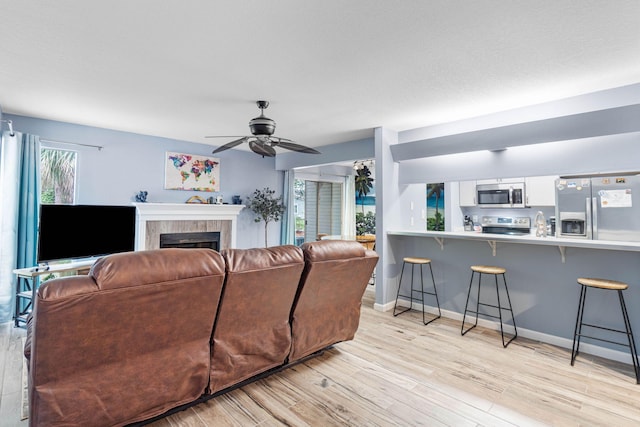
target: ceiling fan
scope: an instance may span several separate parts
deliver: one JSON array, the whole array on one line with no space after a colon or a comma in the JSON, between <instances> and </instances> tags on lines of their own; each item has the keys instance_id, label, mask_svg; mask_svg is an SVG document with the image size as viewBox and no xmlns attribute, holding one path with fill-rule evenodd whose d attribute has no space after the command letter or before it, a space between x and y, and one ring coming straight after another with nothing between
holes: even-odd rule
<instances>
[{"instance_id":1,"label":"ceiling fan","mask_svg":"<svg viewBox=\"0 0 640 427\"><path fill-rule=\"evenodd\" d=\"M285 149L303 153L316 154L320 154L320 152L312 148L297 144L289 139L272 136L275 130L276 124L274 120L264 116L264 111L269 105L268 101L260 100L255 103L261 111L260 116L250 120L249 125L252 136L207 136L204 138L239 138L223 145L214 150L211 154L214 154L232 148L245 142L248 142L250 150L264 157L274 157L276 154L275 147L280 147Z\"/></svg>"}]
</instances>

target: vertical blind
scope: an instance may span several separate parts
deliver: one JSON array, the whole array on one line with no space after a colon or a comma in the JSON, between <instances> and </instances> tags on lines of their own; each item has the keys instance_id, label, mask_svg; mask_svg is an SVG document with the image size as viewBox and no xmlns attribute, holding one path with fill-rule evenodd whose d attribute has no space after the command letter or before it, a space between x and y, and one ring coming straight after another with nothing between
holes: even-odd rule
<instances>
[{"instance_id":1,"label":"vertical blind","mask_svg":"<svg viewBox=\"0 0 640 427\"><path fill-rule=\"evenodd\" d=\"M305 218L306 222L305 231L305 241L311 241L317 239L318 234L337 235L342 235L342 202L343 186L341 183L310 181L305 181Z\"/></svg>"}]
</instances>

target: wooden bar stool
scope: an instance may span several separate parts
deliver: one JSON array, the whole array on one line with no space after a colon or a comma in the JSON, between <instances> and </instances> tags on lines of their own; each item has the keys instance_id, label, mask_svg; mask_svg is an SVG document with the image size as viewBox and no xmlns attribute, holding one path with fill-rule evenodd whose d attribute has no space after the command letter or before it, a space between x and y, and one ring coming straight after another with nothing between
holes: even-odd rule
<instances>
[{"instance_id":1,"label":"wooden bar stool","mask_svg":"<svg viewBox=\"0 0 640 427\"><path fill-rule=\"evenodd\" d=\"M636 378L636 383L640 385L639 365L637 352L628 314L622 291L628 289L628 284L612 280L595 278L578 278L577 281L581 286L580 296L572 349L571 365L574 365L575 359L579 352L580 339L583 337L610 343L629 348ZM593 324L585 323L583 318L587 289L594 288L605 290L612 290L617 291L619 298L622 315L625 326L625 330L614 329ZM599 329L627 335L628 344L587 335L582 333L582 326Z\"/></svg>"},{"instance_id":2,"label":"wooden bar stool","mask_svg":"<svg viewBox=\"0 0 640 427\"><path fill-rule=\"evenodd\" d=\"M414 298L414 293L417 293L421 296L415 298L416 302L422 302L422 310L423 324L426 325L441 317L441 312L430 259L426 258L410 257L404 257L403 262L393 314L395 317L412 309ZM426 322L425 312L425 308L424 294L433 295L435 296L438 311L438 315L430 320ZM411 264L411 280L410 295L400 295L404 270L406 264ZM430 269L433 287L433 292L424 290L423 271L423 266L428 264ZM398 312L396 312L399 297L409 298L410 302L409 308ZM414 267L418 265L420 266L420 289L414 289Z\"/></svg>"},{"instance_id":3,"label":"wooden bar stool","mask_svg":"<svg viewBox=\"0 0 640 427\"><path fill-rule=\"evenodd\" d=\"M472 273L467 296L461 329L461 335L465 335L469 331L477 326L479 314L488 317L499 319L500 323L500 328L503 346L505 349L517 336L517 330L505 276L506 269L501 267L493 266L475 265L471 267ZM497 298L497 305L482 302L480 298L481 284L482 274L487 274L494 275L495 279L495 286ZM511 314L514 331L513 337L505 342L504 325L502 314L503 309L509 311ZM469 309L469 302L475 273L478 273L478 290L476 302L476 307L475 311ZM498 286L498 275L502 275L505 292L507 299L508 306L502 306L500 299L500 294ZM465 330L464 328L466 319L467 312L471 313L475 313L476 317L475 322L472 326ZM497 309L498 315L490 314L485 312L481 313L478 311L481 305L487 307L491 307Z\"/></svg>"}]
</instances>

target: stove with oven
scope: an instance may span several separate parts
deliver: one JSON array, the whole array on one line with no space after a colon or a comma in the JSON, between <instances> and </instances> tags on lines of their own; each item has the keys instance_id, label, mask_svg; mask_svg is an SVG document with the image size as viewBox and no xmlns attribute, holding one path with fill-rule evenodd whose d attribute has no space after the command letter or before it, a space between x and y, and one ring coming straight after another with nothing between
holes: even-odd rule
<instances>
[{"instance_id":1,"label":"stove with oven","mask_svg":"<svg viewBox=\"0 0 640 427\"><path fill-rule=\"evenodd\" d=\"M483 216L481 224L483 233L485 233L515 235L524 235L530 233L531 223L531 219L528 217L510 217L488 216Z\"/></svg>"}]
</instances>

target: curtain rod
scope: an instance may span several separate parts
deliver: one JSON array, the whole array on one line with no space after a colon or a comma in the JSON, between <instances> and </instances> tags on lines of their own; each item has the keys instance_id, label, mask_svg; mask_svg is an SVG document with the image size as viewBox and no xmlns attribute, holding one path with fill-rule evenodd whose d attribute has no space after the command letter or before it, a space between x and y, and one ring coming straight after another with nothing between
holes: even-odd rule
<instances>
[{"instance_id":1,"label":"curtain rod","mask_svg":"<svg viewBox=\"0 0 640 427\"><path fill-rule=\"evenodd\" d=\"M80 146L88 147L93 148L97 148L100 152L104 147L102 146L87 144L72 142L53 140L41 138L40 137L40 141L43 142L49 143L64 144Z\"/></svg>"}]
</instances>

